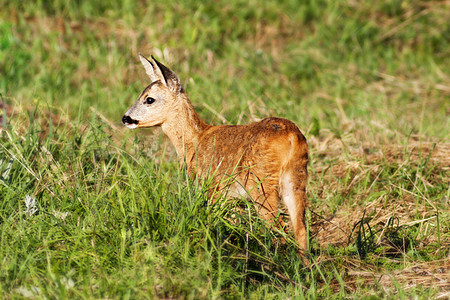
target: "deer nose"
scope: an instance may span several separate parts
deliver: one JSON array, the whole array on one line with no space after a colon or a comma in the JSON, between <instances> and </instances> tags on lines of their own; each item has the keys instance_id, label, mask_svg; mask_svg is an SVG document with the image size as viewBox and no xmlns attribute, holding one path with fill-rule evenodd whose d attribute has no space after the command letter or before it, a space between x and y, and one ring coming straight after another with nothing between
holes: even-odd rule
<instances>
[{"instance_id":1,"label":"deer nose","mask_svg":"<svg viewBox=\"0 0 450 300\"><path fill-rule=\"evenodd\" d=\"M122 123L125 124L136 124L140 123L138 121L133 119L129 116L125 116L125 114L122 118Z\"/></svg>"}]
</instances>

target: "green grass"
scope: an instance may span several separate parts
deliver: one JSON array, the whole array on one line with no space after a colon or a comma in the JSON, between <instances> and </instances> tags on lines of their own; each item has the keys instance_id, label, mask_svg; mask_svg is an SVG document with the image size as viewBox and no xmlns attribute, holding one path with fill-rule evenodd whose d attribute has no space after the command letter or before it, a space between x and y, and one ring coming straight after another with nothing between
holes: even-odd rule
<instances>
[{"instance_id":1,"label":"green grass","mask_svg":"<svg viewBox=\"0 0 450 300\"><path fill-rule=\"evenodd\" d=\"M27 298L300 298L416 298L448 298L449 247L449 133L450 7L446 2L386 1L222 1L203 4L190 0L150 3L134 1L98 2L93 1L15 2L0 0L0 127L0 295L5 299ZM244 124L270 115L292 119L306 135L310 148L308 220L312 266L306 269L297 257L293 238L265 224L245 201L226 199L212 206L205 190L178 168L174 150L157 129L130 131L120 126L120 118L149 82L136 54L152 54L178 73L201 117L211 123ZM27 195L35 200L35 213L26 206ZM286 244L274 242L284 236Z\"/></svg>"}]
</instances>

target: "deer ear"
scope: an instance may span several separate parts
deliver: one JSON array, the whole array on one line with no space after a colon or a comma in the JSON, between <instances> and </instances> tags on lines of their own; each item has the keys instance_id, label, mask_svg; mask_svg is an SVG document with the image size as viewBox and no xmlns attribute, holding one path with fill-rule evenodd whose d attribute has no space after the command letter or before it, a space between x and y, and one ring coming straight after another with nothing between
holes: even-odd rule
<instances>
[{"instance_id":1,"label":"deer ear","mask_svg":"<svg viewBox=\"0 0 450 300\"><path fill-rule=\"evenodd\" d=\"M183 91L182 85L181 85L179 77L172 71L161 63L156 60L153 56L151 56L152 60L153 60L154 64L161 74L162 74L163 78L162 82L171 90L175 93L182 93Z\"/></svg>"},{"instance_id":2,"label":"deer ear","mask_svg":"<svg viewBox=\"0 0 450 300\"><path fill-rule=\"evenodd\" d=\"M139 57L145 69L147 74L152 82L159 80L171 90L176 93L180 93L184 91L181 85L179 77L175 73L165 66L159 62L158 62L152 55L150 61L139 53Z\"/></svg>"},{"instance_id":3,"label":"deer ear","mask_svg":"<svg viewBox=\"0 0 450 300\"><path fill-rule=\"evenodd\" d=\"M147 74L152 82L154 82L158 80L161 80L165 85L166 83L164 77L161 72L158 66L154 63L143 56L139 53L139 58L145 69Z\"/></svg>"}]
</instances>

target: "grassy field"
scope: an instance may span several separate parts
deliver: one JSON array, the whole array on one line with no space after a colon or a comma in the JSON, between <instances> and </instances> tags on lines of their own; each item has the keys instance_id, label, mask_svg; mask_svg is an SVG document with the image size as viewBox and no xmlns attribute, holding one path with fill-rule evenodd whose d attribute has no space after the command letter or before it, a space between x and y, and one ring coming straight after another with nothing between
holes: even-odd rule
<instances>
[{"instance_id":1,"label":"grassy field","mask_svg":"<svg viewBox=\"0 0 450 300\"><path fill-rule=\"evenodd\" d=\"M449 211L450 131L450 1L324 1L189 1L68 1L0 1L0 187L0 294L2 299L118 299L174 298L331 299L353 298L382 299L447 299L450 295L450 215ZM121 126L120 118L149 82L136 54L153 55L178 73L200 116L211 124L244 124L273 115L294 120L309 141L310 155L307 217L311 249L311 267L305 268L297 257L293 237L266 225L243 199L226 199L212 206L205 189L188 180L188 174L177 166L175 150L157 129L131 131ZM275 242L284 235L286 244Z\"/></svg>"}]
</instances>

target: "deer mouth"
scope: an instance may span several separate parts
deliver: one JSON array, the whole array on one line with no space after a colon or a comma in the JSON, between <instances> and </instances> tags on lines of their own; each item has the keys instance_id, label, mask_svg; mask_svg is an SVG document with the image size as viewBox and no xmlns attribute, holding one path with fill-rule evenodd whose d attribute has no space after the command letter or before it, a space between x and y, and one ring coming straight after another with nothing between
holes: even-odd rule
<instances>
[{"instance_id":1,"label":"deer mouth","mask_svg":"<svg viewBox=\"0 0 450 300\"><path fill-rule=\"evenodd\" d=\"M127 127L131 129L134 129L138 127L139 121L133 119L129 116L123 116L122 121L123 124Z\"/></svg>"}]
</instances>

